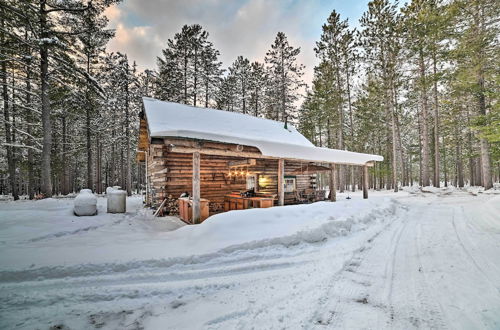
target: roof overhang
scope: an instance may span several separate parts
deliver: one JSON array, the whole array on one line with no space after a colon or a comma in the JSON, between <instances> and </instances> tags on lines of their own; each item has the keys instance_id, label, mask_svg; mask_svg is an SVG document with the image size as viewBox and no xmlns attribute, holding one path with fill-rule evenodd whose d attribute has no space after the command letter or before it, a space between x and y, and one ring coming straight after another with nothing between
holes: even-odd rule
<instances>
[{"instance_id":1,"label":"roof overhang","mask_svg":"<svg viewBox=\"0 0 500 330\"><path fill-rule=\"evenodd\" d=\"M314 146L294 129L294 133L295 140L303 144L288 143L284 143L284 138L279 141L274 141L268 137L264 139L259 136L254 136L250 134L243 135L236 128L233 135L217 133L217 130L209 125L198 125L195 130L178 128L177 130L177 125L152 125L149 120L148 115L148 110L147 103L152 104L152 99L144 98L144 118L147 124L148 138L170 138L168 137L194 139L204 141L211 141L255 147L259 150L264 158L279 158L309 162L324 163L330 163L361 166L366 165L370 165L377 161L383 161L384 157L377 155L353 152L344 150L332 149ZM170 114L182 117L183 113L181 111ZM217 116L221 116L221 110L213 110ZM211 109L202 109L204 116ZM154 115L158 117L158 109L155 109ZM185 111L194 111L192 106L190 109ZM229 113L234 118L235 113ZM301 138L296 140L297 134ZM306 143L301 142L300 139L305 140ZM182 121L178 126L183 126ZM168 106L169 102L163 102ZM199 151L203 154L203 148ZM255 119L249 119L250 122Z\"/></svg>"}]
</instances>

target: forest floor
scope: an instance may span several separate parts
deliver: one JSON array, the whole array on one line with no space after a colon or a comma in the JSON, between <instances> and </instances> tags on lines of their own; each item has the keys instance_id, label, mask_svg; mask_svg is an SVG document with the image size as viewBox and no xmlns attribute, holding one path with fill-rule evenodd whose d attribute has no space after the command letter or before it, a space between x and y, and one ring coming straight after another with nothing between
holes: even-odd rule
<instances>
[{"instance_id":1,"label":"forest floor","mask_svg":"<svg viewBox=\"0 0 500 330\"><path fill-rule=\"evenodd\" d=\"M229 212L215 216L198 226L184 226L176 218L154 219L148 210L142 209L140 197L128 198L127 214L106 215L104 198L99 198L99 215L94 217L76 217L71 214L73 199L53 199L38 201L0 202L0 328L11 329L294 329L334 328L343 329L371 328L376 329L448 328L453 329L500 329L500 190L487 191L427 188L423 190L411 189L396 194L389 192L370 192L369 200L363 200L359 193L339 195L339 202Z\"/></svg>"}]
</instances>

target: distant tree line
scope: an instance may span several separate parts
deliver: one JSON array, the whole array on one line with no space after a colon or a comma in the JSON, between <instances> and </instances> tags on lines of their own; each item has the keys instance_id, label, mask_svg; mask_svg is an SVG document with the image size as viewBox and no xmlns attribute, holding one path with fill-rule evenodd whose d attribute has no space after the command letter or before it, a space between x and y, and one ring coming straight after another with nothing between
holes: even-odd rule
<instances>
[{"instance_id":1,"label":"distant tree line","mask_svg":"<svg viewBox=\"0 0 500 330\"><path fill-rule=\"evenodd\" d=\"M131 193L143 184L144 174L135 161L141 96L151 96L164 100L202 107L210 107L292 123L316 145L384 155L385 160L371 169L372 187L392 189L416 183L423 185L480 185L489 188L500 175L500 112L498 103L499 67L498 31L499 3L493 0L415 0L401 8L387 0L372 0L361 19L359 29L352 28L334 10L324 25L315 49L319 63L314 69L314 81L308 89L303 82L304 66L297 61L301 48L290 45L285 34L279 31L261 63L239 55L228 68L223 68L219 51L210 40L209 33L199 25L186 25L169 40L157 60L157 67L140 72L124 53L106 53L105 46L115 33L107 27L104 10L119 0L78 1L74 0L1 0L0 5L0 73L2 111L0 162L0 194L12 194L16 200L20 194L46 197L90 188L99 193L107 186L119 185ZM354 167L338 166L339 189L354 189L360 176Z\"/></svg>"},{"instance_id":2,"label":"distant tree line","mask_svg":"<svg viewBox=\"0 0 500 330\"><path fill-rule=\"evenodd\" d=\"M300 96L297 91L302 85L303 67L295 62L300 50L289 45L285 35L279 32L265 59L266 63L251 62L241 56L225 71L219 59L220 53L209 40L209 34L199 25L186 25L169 41L158 60L158 69L138 72L135 63L130 63L126 54L105 52L106 43L114 36L114 31L106 27L108 22L103 13L106 8L119 2L115 0L78 1L74 0L51 1L47 0L5 0L0 3L0 49L3 122L1 126L2 142L0 169L0 194L12 194L15 200L21 195L47 197L57 194L67 194L87 187L100 194L108 186L120 185L130 194L144 184L144 174L135 161L138 130L138 115L142 108L141 96L153 96L163 100L240 112L286 121L297 118L297 101Z\"/></svg>"},{"instance_id":3,"label":"distant tree line","mask_svg":"<svg viewBox=\"0 0 500 330\"><path fill-rule=\"evenodd\" d=\"M200 25L195 24L190 26L186 25L172 39L167 41L167 47L158 58L158 70L155 76L153 93L155 97L165 100L197 106L210 107L278 120L293 120L298 118L297 101L301 96L299 92L300 88L304 86L302 79L304 66L297 63L297 56L300 52L300 48L295 48L290 45L285 34L279 31L269 51L265 55L265 63L251 62L243 56L238 56L227 70L222 69L222 64L219 60L220 53L208 39L209 35Z\"/></svg>"},{"instance_id":4,"label":"distant tree line","mask_svg":"<svg viewBox=\"0 0 500 330\"><path fill-rule=\"evenodd\" d=\"M414 0L401 8L387 0L372 0L360 21L360 29L350 28L347 20L343 20L334 10L322 28L322 34L315 50L320 63L316 68L312 87L308 92L300 111L299 126L302 132L318 145L383 155L386 159L371 170L373 187L398 190L399 186L417 183L423 186L449 184L462 187L467 184L491 188L494 180L499 181L500 169L499 51L498 38L500 2L492 0ZM353 170L340 167L340 189L354 188L356 182Z\"/></svg>"},{"instance_id":5,"label":"distant tree line","mask_svg":"<svg viewBox=\"0 0 500 330\"><path fill-rule=\"evenodd\" d=\"M0 170L0 194L11 193L16 200L22 193L32 198L36 195L47 197L57 194L66 194L87 187L101 193L105 186L119 185L130 193L140 179L134 158L137 132L137 117L141 107L139 96L143 95L145 74L137 72L135 64L131 63L123 53L105 53L105 46L114 35L114 31L106 28L108 22L103 13L107 7L118 2L110 0L77 1L71 0L53 1L45 0L5 0L0 3L0 79L2 87L2 142Z\"/></svg>"}]
</instances>

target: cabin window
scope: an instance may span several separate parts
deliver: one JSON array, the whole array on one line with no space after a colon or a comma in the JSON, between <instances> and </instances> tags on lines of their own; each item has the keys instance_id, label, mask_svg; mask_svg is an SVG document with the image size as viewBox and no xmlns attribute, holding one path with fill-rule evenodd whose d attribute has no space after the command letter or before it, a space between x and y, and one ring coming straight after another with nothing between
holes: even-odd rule
<instances>
[{"instance_id":1,"label":"cabin window","mask_svg":"<svg viewBox=\"0 0 500 330\"><path fill-rule=\"evenodd\" d=\"M256 181L257 183L256 176L254 175L250 175L246 177L246 189L248 190L252 189L256 190Z\"/></svg>"},{"instance_id":2,"label":"cabin window","mask_svg":"<svg viewBox=\"0 0 500 330\"><path fill-rule=\"evenodd\" d=\"M296 190L296 178L294 177L285 177L284 180L284 186L285 184L284 191L286 193L295 192Z\"/></svg>"}]
</instances>

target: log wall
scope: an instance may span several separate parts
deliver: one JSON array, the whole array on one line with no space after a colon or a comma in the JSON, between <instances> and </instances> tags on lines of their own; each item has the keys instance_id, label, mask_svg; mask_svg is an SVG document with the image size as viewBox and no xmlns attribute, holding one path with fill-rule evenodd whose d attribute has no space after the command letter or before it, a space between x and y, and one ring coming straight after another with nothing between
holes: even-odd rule
<instances>
[{"instance_id":1,"label":"log wall","mask_svg":"<svg viewBox=\"0 0 500 330\"><path fill-rule=\"evenodd\" d=\"M157 207L166 198L178 198L182 193L186 192L192 195L192 153L172 152L172 150L182 150L182 148L197 148L203 150L231 150L231 152L238 150L248 154L254 153L259 156L257 148L212 142L205 142L199 145L199 142L187 139L169 139L160 140L156 139L148 147L148 170L151 198L148 202ZM277 181L278 160L274 159L256 158L255 165L229 168L229 162L249 159L245 157L238 157L203 154L202 150L200 166L200 182L201 197L210 200L210 213L223 211L224 201L224 196L233 191L241 191L246 190L246 176L229 175L231 169L232 174L237 169L244 172L248 171L250 175L258 174L259 192L277 194ZM300 174L296 175L290 174L293 170L301 168L304 164L297 162L285 161L285 175L289 174L296 177L298 191L315 187L315 175ZM295 199L294 193L286 197L286 203L293 203Z\"/></svg>"}]
</instances>

